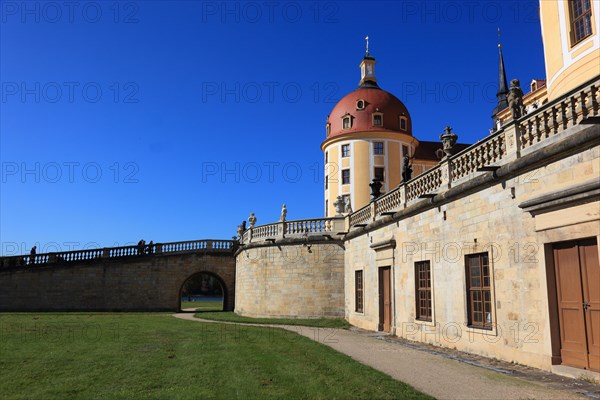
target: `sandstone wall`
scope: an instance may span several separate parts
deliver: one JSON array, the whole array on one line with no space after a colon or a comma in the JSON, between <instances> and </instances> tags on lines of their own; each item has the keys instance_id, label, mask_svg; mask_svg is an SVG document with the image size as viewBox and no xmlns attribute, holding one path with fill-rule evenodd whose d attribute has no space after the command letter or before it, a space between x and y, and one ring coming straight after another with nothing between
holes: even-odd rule
<instances>
[{"instance_id":1,"label":"sandstone wall","mask_svg":"<svg viewBox=\"0 0 600 400\"><path fill-rule=\"evenodd\" d=\"M548 243L592 237L600 238L600 206L599 199L559 206L554 210L534 216L519 206L525 201L542 195L559 193L577 185L598 181L600 174L600 148L597 144L574 150L564 157L551 159L547 163L507 179L499 179L470 193L374 230L357 235L345 243L345 308L347 320L352 324L368 330L377 330L379 321L379 296L378 267L391 266L393 286L393 332L402 337L547 369L551 367L552 356L556 353L556 333L554 333L555 347L552 346L552 332L546 269L546 259L551 251ZM466 287L465 255L488 251L492 270L492 316L496 326L490 331L468 327ZM431 260L433 317L431 322L416 320L415 293L415 261ZM364 313L355 313L355 270L364 270ZM377 251L370 245L395 239L395 248ZM415 203L431 201L418 199Z\"/></svg>"},{"instance_id":2,"label":"sandstone wall","mask_svg":"<svg viewBox=\"0 0 600 400\"><path fill-rule=\"evenodd\" d=\"M254 317L289 317L294 318L337 317L344 316L343 284L344 264L343 250L338 244L320 243L299 244L302 240L284 240L273 245L247 246L237 254L236 269L236 297L235 309L238 314Z\"/></svg>"}]
</instances>

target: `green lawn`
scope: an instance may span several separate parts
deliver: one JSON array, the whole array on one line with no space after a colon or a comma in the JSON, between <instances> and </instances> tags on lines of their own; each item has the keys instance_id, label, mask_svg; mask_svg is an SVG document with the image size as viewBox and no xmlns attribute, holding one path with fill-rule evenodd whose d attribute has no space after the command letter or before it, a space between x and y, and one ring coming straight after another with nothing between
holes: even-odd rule
<instances>
[{"instance_id":1,"label":"green lawn","mask_svg":"<svg viewBox=\"0 0 600 400\"><path fill-rule=\"evenodd\" d=\"M26 314L0 313L0 391L2 399L196 399L204 398L257 399L271 398L302 399L358 398L421 399L428 398L408 386L327 347L290 332L277 329L184 321L163 313L151 314L112 313Z\"/></svg>"},{"instance_id":2,"label":"green lawn","mask_svg":"<svg viewBox=\"0 0 600 400\"><path fill-rule=\"evenodd\" d=\"M272 318L254 318L241 316L232 312L207 312L199 310L202 311L195 314L196 317L210 320L262 324L289 325L309 326L313 327L334 328L346 328L351 325L344 319L340 318L327 318L305 319L294 319Z\"/></svg>"},{"instance_id":3,"label":"green lawn","mask_svg":"<svg viewBox=\"0 0 600 400\"><path fill-rule=\"evenodd\" d=\"M206 311L221 311L223 307L222 301L181 301L181 308L183 309L192 308L196 308L197 310Z\"/></svg>"}]
</instances>

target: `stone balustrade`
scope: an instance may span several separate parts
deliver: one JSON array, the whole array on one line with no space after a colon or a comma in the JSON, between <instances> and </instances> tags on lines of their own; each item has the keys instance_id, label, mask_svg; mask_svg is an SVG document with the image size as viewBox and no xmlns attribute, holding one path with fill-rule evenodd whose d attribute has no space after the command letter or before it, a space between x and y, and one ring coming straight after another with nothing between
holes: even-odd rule
<instances>
[{"instance_id":1,"label":"stone balustrade","mask_svg":"<svg viewBox=\"0 0 600 400\"><path fill-rule=\"evenodd\" d=\"M218 252L233 253L235 249L235 242L230 240L198 240L194 241L190 241L163 243L158 243L141 247L137 245L72 251L27 255L0 257L0 269L28 266L74 262L88 261L100 259L153 255L158 254L171 254L208 251L213 252Z\"/></svg>"},{"instance_id":2,"label":"stone balustrade","mask_svg":"<svg viewBox=\"0 0 600 400\"><path fill-rule=\"evenodd\" d=\"M350 228L371 222L383 214L401 210L424 195L436 194L486 171L485 167L498 167L521 156L521 151L527 152L529 148L578 124L584 119L600 116L600 79L583 85L528 114L510 121L503 127L492 134L454 155L444 159L436 166L406 183L401 183L398 187L361 208L348 216L348 224Z\"/></svg>"},{"instance_id":3,"label":"stone balustrade","mask_svg":"<svg viewBox=\"0 0 600 400\"><path fill-rule=\"evenodd\" d=\"M249 228L243 233L241 243L246 244L264 241L268 239L299 238L303 237L329 235L333 236L345 231L345 220L342 216L335 218L328 218L314 219L296 220L280 222L259 226Z\"/></svg>"}]
</instances>

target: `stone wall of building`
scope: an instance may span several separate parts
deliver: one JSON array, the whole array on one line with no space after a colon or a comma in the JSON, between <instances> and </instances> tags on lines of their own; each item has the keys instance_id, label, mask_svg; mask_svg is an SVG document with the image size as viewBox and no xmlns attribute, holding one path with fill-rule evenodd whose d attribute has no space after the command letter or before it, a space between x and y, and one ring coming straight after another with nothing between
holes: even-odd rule
<instances>
[{"instance_id":1,"label":"stone wall of building","mask_svg":"<svg viewBox=\"0 0 600 400\"><path fill-rule=\"evenodd\" d=\"M481 182L480 187L466 186L462 195L460 185L454 188L454 195L434 204L428 199L415 200L409 207L422 207L421 211L392 218L376 227L354 228L345 243L345 307L347 320L353 325L370 330L378 330L380 319L378 268L391 266L393 284L392 311L392 332L403 338L430 343L546 369L551 369L552 357L556 355L556 332L552 332L552 318L549 311L549 289L547 285L547 266L551 243L593 237L600 241L600 203L597 197L555 206L546 212L534 215L523 208L523 202L546 195L559 194L575 187L598 182L600 175L600 147L597 139L584 145L562 144L561 140L591 130L600 133L597 125L573 128L556 138L553 156L543 149L532 149L531 154L537 153L535 163L528 165L521 158L505 169L512 172L507 176ZM492 271L492 320L495 326L490 330L468 327L465 255L488 252ZM431 322L416 320L415 279L415 262L426 260L431 262L432 309L433 313ZM356 312L355 295L355 273L362 269L364 277L364 312Z\"/></svg>"},{"instance_id":2,"label":"stone wall of building","mask_svg":"<svg viewBox=\"0 0 600 400\"><path fill-rule=\"evenodd\" d=\"M257 243L248 245L238 252L236 264L236 295L235 312L241 315L253 317L284 317L297 318L344 317L344 278L344 261L343 248L336 242L323 242L301 239L284 239L268 245Z\"/></svg>"},{"instance_id":3,"label":"stone wall of building","mask_svg":"<svg viewBox=\"0 0 600 400\"><path fill-rule=\"evenodd\" d=\"M63 265L56 264L36 265L0 271L0 311L178 311L180 306L180 294L183 283L194 274L201 272L208 272L218 277L225 289L225 309L233 309L235 290L235 260L232 254L210 254L194 253L190 254L151 255L67 263Z\"/></svg>"}]
</instances>

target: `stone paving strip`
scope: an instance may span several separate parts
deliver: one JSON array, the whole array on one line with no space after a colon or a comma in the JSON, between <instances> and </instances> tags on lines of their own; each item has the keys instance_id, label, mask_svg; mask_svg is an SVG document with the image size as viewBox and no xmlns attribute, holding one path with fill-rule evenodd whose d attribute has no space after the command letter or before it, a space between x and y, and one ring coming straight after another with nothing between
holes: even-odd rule
<instances>
[{"instance_id":1,"label":"stone paving strip","mask_svg":"<svg viewBox=\"0 0 600 400\"><path fill-rule=\"evenodd\" d=\"M419 348L413 345L408 345L399 340L389 339L383 335L373 332L332 328L321 328L298 326L254 324L213 321L196 318L192 312L174 314L175 318L208 323L243 325L270 328L279 328L294 332L328 346L388 375L440 400L471 399L475 400L490 399L542 400L551 399L561 400L574 399L584 400L596 397L596 393L600 393L600 386L584 382L579 385L568 384L558 385L556 381L548 384L537 379L528 379L521 369L516 377L504 368L490 368L484 363L476 363L454 356L449 357L439 352ZM580 382L564 378L556 378L562 382L569 381Z\"/></svg>"}]
</instances>

